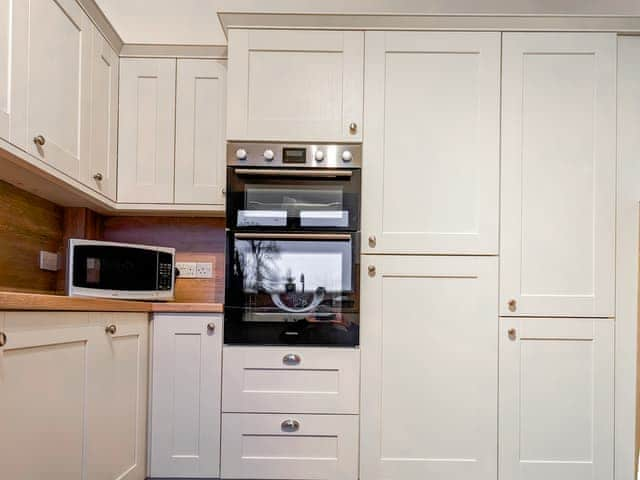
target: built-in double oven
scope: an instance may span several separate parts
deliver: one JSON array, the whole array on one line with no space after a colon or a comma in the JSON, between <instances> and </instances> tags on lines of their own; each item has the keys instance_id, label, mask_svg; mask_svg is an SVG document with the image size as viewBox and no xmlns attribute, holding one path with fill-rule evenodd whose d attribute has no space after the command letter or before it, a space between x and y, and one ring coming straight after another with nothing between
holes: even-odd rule
<instances>
[{"instance_id":1,"label":"built-in double oven","mask_svg":"<svg viewBox=\"0 0 640 480\"><path fill-rule=\"evenodd\" d=\"M229 143L227 155L227 245L225 283L225 343L252 345L288 345L354 346L359 344L359 271L360 187L361 145Z\"/></svg>"}]
</instances>

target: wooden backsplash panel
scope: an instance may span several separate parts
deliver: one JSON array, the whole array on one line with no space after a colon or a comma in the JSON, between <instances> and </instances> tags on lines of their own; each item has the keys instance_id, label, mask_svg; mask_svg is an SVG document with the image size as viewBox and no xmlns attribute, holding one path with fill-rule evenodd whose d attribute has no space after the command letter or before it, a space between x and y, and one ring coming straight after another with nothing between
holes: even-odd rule
<instances>
[{"instance_id":1,"label":"wooden backsplash panel","mask_svg":"<svg viewBox=\"0 0 640 480\"><path fill-rule=\"evenodd\" d=\"M176 260L180 262L213 262L214 277L210 279L177 279L176 284L176 301L185 302L211 302L222 303L224 299L224 276L225 218L141 217L126 216L119 217L103 217L101 228L101 239L109 241L124 242L171 247L176 248Z\"/></svg>"},{"instance_id":2,"label":"wooden backsplash panel","mask_svg":"<svg viewBox=\"0 0 640 480\"><path fill-rule=\"evenodd\" d=\"M39 270L39 251L44 250L58 253L61 248L63 232L63 208L32 194L17 188L0 180L0 290L9 290L33 292L55 292L57 288L57 273Z\"/></svg>"}]
</instances>

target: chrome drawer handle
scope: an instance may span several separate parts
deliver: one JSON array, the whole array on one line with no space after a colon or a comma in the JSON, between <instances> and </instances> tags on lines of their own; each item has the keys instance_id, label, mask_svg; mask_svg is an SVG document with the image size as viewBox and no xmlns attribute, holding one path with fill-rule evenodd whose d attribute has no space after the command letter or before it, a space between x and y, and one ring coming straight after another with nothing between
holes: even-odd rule
<instances>
[{"instance_id":1,"label":"chrome drawer handle","mask_svg":"<svg viewBox=\"0 0 640 480\"><path fill-rule=\"evenodd\" d=\"M287 432L295 432L299 430L300 424L297 420L291 419L287 419L281 423L281 427L282 431Z\"/></svg>"},{"instance_id":2,"label":"chrome drawer handle","mask_svg":"<svg viewBox=\"0 0 640 480\"><path fill-rule=\"evenodd\" d=\"M295 354L288 354L283 357L282 362L283 360L283 364L291 366L298 365L299 365L301 361L301 357L299 355Z\"/></svg>"}]
</instances>

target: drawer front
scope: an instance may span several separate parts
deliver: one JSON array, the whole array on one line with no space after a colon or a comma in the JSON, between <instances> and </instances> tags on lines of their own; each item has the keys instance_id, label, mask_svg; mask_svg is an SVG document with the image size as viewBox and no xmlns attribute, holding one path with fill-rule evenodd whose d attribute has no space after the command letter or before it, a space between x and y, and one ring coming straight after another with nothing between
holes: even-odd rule
<instances>
[{"instance_id":1,"label":"drawer front","mask_svg":"<svg viewBox=\"0 0 640 480\"><path fill-rule=\"evenodd\" d=\"M358 476L358 415L298 415L276 414L222 414L222 429L221 477L227 479L281 479L294 480L313 479L336 480L356 480Z\"/></svg>"},{"instance_id":2,"label":"drawer front","mask_svg":"<svg viewBox=\"0 0 640 480\"><path fill-rule=\"evenodd\" d=\"M275 413L284 412L340 414L357 414L359 410L360 349L316 348L311 347L295 348L265 347L225 347L223 355L223 412L236 413Z\"/></svg>"}]
</instances>

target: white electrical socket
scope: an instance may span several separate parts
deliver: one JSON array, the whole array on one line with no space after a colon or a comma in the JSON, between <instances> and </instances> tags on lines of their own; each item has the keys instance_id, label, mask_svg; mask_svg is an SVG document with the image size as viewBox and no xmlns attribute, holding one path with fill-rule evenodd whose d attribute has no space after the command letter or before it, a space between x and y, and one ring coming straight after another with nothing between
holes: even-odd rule
<instances>
[{"instance_id":1,"label":"white electrical socket","mask_svg":"<svg viewBox=\"0 0 640 480\"><path fill-rule=\"evenodd\" d=\"M180 274L179 274L178 278L196 278L196 262L176 262L175 266L179 270Z\"/></svg>"},{"instance_id":2,"label":"white electrical socket","mask_svg":"<svg viewBox=\"0 0 640 480\"><path fill-rule=\"evenodd\" d=\"M198 262L200 263L196 263L196 272L195 274L196 278L213 278L213 266L211 262L206 262L202 263Z\"/></svg>"},{"instance_id":3,"label":"white electrical socket","mask_svg":"<svg viewBox=\"0 0 640 480\"><path fill-rule=\"evenodd\" d=\"M40 269L50 271L58 271L59 267L58 254L56 253L45 251L40 251L40 258L39 263Z\"/></svg>"}]
</instances>

